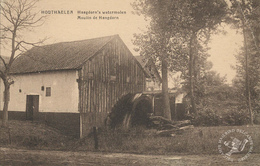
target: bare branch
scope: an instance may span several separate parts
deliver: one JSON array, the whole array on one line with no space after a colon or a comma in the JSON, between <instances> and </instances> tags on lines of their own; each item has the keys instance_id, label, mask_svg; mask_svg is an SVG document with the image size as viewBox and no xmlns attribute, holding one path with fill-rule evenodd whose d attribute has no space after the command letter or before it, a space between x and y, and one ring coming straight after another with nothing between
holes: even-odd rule
<instances>
[{"instance_id":1,"label":"bare branch","mask_svg":"<svg viewBox=\"0 0 260 166\"><path fill-rule=\"evenodd\" d=\"M0 59L3 63L6 69L6 63L3 57L0 55Z\"/></svg>"},{"instance_id":2,"label":"bare branch","mask_svg":"<svg viewBox=\"0 0 260 166\"><path fill-rule=\"evenodd\" d=\"M24 52L22 52L17 55L17 56L13 58L13 62L22 55L23 55Z\"/></svg>"},{"instance_id":3,"label":"bare branch","mask_svg":"<svg viewBox=\"0 0 260 166\"><path fill-rule=\"evenodd\" d=\"M8 16L8 12L0 3L1 10L2 12L1 13L10 23L14 24L14 22L11 17L10 19Z\"/></svg>"},{"instance_id":4,"label":"bare branch","mask_svg":"<svg viewBox=\"0 0 260 166\"><path fill-rule=\"evenodd\" d=\"M13 16L12 13L13 4L14 2L11 4L10 4L6 2L5 3L6 7L7 5L8 10L9 11L7 11L10 17L11 23L15 24L15 21Z\"/></svg>"},{"instance_id":5,"label":"bare branch","mask_svg":"<svg viewBox=\"0 0 260 166\"><path fill-rule=\"evenodd\" d=\"M32 16L24 18L25 19L20 20L19 25L18 23L19 27L28 27L28 26L32 27L36 27L40 26L45 22L40 23L42 24L36 25L36 24L42 21L44 21L42 20L48 16L42 16L36 20L35 20L35 16L37 15L32 15ZM34 19L35 21L33 21Z\"/></svg>"},{"instance_id":6,"label":"bare branch","mask_svg":"<svg viewBox=\"0 0 260 166\"><path fill-rule=\"evenodd\" d=\"M24 47L21 43L19 48L18 48L21 52L28 51L28 50L25 46ZM20 49L21 46L24 50Z\"/></svg>"},{"instance_id":7,"label":"bare branch","mask_svg":"<svg viewBox=\"0 0 260 166\"><path fill-rule=\"evenodd\" d=\"M46 16L42 16L38 18L37 17L39 13L32 13L32 11L35 7L35 4L39 1L37 0L13 0L12 2L8 1L4 1L6 2L0 4L1 10L1 14L7 21L12 26L4 25L0 24L1 31L7 32L11 32L10 36L5 35L1 36L0 35L1 39L7 39L11 41L11 55L10 60L8 64L4 63L6 67L7 73L8 73L13 61L23 53L29 49L25 46L27 45L35 47L37 47L46 40L46 38L37 42L28 42L24 40L19 40L18 38L19 34L17 34L18 31L22 29L37 27L42 25ZM20 53L16 56L14 56L18 53ZM4 59L0 59L4 62Z\"/></svg>"},{"instance_id":8,"label":"bare branch","mask_svg":"<svg viewBox=\"0 0 260 166\"><path fill-rule=\"evenodd\" d=\"M18 49L21 53L17 55L17 56L10 59L9 66L13 65L12 64L15 60L19 56L26 51L28 51L28 49L22 44L30 45L34 47L39 47L39 45L43 43L43 42L47 40L47 38L43 39L38 42L33 42L35 43L23 41L17 42L17 44L15 48L16 52ZM20 49L20 47L22 48L24 49Z\"/></svg>"},{"instance_id":9,"label":"bare branch","mask_svg":"<svg viewBox=\"0 0 260 166\"><path fill-rule=\"evenodd\" d=\"M12 31L11 27L8 27L2 24L0 24L0 26L4 27L2 28L0 28L0 30L5 31L10 31L12 34L13 30Z\"/></svg>"},{"instance_id":10,"label":"bare branch","mask_svg":"<svg viewBox=\"0 0 260 166\"><path fill-rule=\"evenodd\" d=\"M38 44L42 44L44 41L48 40L46 38L42 40L41 40L38 42L33 42L35 43L23 41L18 42L22 44L23 43L29 45L36 46L36 47L40 45Z\"/></svg>"},{"instance_id":11,"label":"bare branch","mask_svg":"<svg viewBox=\"0 0 260 166\"><path fill-rule=\"evenodd\" d=\"M18 50L21 45L24 49L25 48L22 44L30 45L36 47L37 47L45 41L48 39L46 38L43 39L37 42L31 42L21 41L17 42L16 49Z\"/></svg>"},{"instance_id":12,"label":"bare branch","mask_svg":"<svg viewBox=\"0 0 260 166\"><path fill-rule=\"evenodd\" d=\"M21 6L23 6L23 10L21 10L25 12L29 10L30 10L35 7L35 4L39 1L37 0L33 1L32 1L27 4L26 5L26 1L24 1L25 3Z\"/></svg>"}]
</instances>

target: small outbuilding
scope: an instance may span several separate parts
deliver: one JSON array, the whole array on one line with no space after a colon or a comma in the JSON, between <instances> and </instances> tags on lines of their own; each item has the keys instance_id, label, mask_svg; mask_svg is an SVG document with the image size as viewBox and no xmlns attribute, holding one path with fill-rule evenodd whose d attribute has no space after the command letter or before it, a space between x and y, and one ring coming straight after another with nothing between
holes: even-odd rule
<instances>
[{"instance_id":1,"label":"small outbuilding","mask_svg":"<svg viewBox=\"0 0 260 166\"><path fill-rule=\"evenodd\" d=\"M142 66L144 69L148 74L147 78L146 79L146 91L155 91L160 90L162 89L161 85L162 81L161 77L157 69L155 64L152 59L153 58L147 58L143 56L135 56L135 57Z\"/></svg>"}]
</instances>

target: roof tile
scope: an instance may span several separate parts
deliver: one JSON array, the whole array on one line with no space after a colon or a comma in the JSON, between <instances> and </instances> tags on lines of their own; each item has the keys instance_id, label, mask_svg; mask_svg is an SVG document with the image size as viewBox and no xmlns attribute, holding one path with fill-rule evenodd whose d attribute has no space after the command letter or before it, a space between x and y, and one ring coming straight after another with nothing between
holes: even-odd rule
<instances>
[{"instance_id":1,"label":"roof tile","mask_svg":"<svg viewBox=\"0 0 260 166\"><path fill-rule=\"evenodd\" d=\"M79 69L83 63L96 54L97 50L98 51L116 36L119 35L114 35L112 36L102 37L98 38L69 42L64 42L48 45L38 47L34 47L18 58L14 62L12 65L11 73L16 74L23 73L27 73L58 70L75 69Z\"/></svg>"}]
</instances>

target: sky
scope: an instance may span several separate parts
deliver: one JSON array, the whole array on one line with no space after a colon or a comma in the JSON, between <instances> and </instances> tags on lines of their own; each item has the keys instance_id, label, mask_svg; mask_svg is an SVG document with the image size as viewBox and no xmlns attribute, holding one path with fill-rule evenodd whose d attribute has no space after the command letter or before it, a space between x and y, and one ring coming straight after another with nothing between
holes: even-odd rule
<instances>
[{"instance_id":1,"label":"sky","mask_svg":"<svg viewBox=\"0 0 260 166\"><path fill-rule=\"evenodd\" d=\"M73 2L70 0L55 0L51 1L47 0L41 0L38 6L42 11L59 10L73 10L73 14L62 15L56 14L50 14L47 19L45 23L41 28L41 32L46 35L49 39L49 43L55 42L66 41L70 41L81 40L98 37L119 34L125 43L130 49L132 52L133 46L131 41L134 33L140 32L140 28L145 30L146 23L143 18L132 14L133 9L130 4L133 0L127 0L122 1L118 0L74 0ZM95 12L119 11L126 12L126 14L77 14L78 11ZM114 17L118 17L118 19L114 19L108 20L104 19L94 19L95 15L98 18L101 16L109 17L110 16ZM78 19L78 16L83 17L91 17L91 19Z\"/></svg>"},{"instance_id":2,"label":"sky","mask_svg":"<svg viewBox=\"0 0 260 166\"><path fill-rule=\"evenodd\" d=\"M243 43L243 39L242 34L233 29L229 26L225 25L223 29L226 31L226 34L220 34L212 35L211 40L209 44L210 49L208 53L212 55L207 59L213 63L213 68L211 69L217 71L220 75L221 76L226 76L228 84L232 83L232 79L236 76L236 71L230 66L235 66L236 62L235 55L237 55Z\"/></svg>"},{"instance_id":3,"label":"sky","mask_svg":"<svg viewBox=\"0 0 260 166\"><path fill-rule=\"evenodd\" d=\"M40 0L35 9L35 11L40 11L39 15L42 16L46 15L48 16L43 25L30 32L26 32L22 34L26 37L27 41L35 42L46 37L49 39L43 44L51 44L59 42L81 40L98 37L118 34L134 55L138 55L138 53L133 50L134 47L132 43L134 33L139 33L145 30L148 24L142 16L132 14L133 9L130 4L135 0L57 0ZM236 73L231 69L230 65L235 65L236 61L235 60L234 55L239 49L242 42L242 38L240 34L236 34L236 31L226 26L225 25L226 35L213 35L209 46L211 49L209 52L211 56L209 60L213 62L213 69L220 73L221 76L227 75L227 80L229 84ZM53 14L54 11L68 11L69 14ZM112 16L114 19L107 20L98 18L101 17L108 17ZM121 12L118 14L111 14L114 11ZM103 14L102 12L110 12L110 14ZM85 14L78 14L78 11L82 12ZM47 13L53 13L51 14L45 14ZM77 18L80 16L81 19Z\"/></svg>"}]
</instances>

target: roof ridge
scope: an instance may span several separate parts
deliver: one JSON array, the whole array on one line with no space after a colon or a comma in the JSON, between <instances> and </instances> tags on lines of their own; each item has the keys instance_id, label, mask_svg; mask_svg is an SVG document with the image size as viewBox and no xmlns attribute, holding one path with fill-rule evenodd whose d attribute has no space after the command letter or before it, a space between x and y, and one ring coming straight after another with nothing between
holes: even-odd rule
<instances>
[{"instance_id":1,"label":"roof ridge","mask_svg":"<svg viewBox=\"0 0 260 166\"><path fill-rule=\"evenodd\" d=\"M97 37L86 39L71 41L63 41L55 43L43 45L41 46L36 46L32 48L36 48L48 46L59 44L67 43L71 43L82 42L90 40L97 40L98 39L112 37L119 36L119 34L113 34L115 35L111 35L105 36Z\"/></svg>"}]
</instances>

